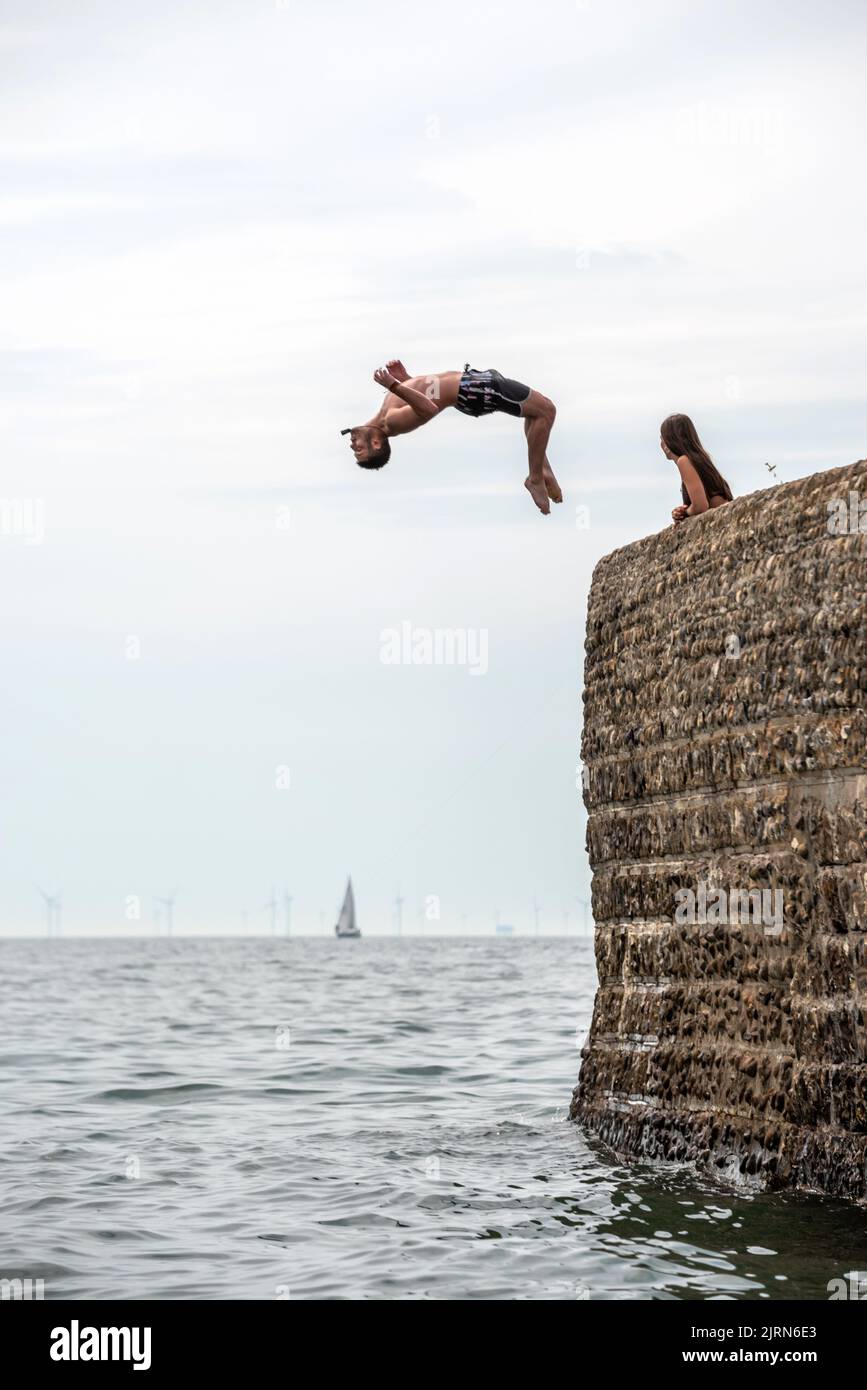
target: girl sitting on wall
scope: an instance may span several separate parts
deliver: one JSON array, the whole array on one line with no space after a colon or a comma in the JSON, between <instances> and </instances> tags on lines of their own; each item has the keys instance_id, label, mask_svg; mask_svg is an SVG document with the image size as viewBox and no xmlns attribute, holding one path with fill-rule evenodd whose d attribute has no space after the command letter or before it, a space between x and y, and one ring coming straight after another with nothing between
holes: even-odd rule
<instances>
[{"instance_id":1,"label":"girl sitting on wall","mask_svg":"<svg viewBox=\"0 0 867 1390\"><path fill-rule=\"evenodd\" d=\"M667 458L675 462L680 473L683 503L671 511L674 525L734 499L728 484L716 468L707 452L702 445L692 420L685 414L672 414L662 422L660 444Z\"/></svg>"}]
</instances>

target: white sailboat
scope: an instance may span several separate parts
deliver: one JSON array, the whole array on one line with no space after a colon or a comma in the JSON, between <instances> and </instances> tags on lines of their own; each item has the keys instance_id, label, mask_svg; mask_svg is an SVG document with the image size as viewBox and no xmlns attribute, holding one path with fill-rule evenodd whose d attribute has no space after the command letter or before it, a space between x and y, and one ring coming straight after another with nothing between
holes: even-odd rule
<instances>
[{"instance_id":1,"label":"white sailboat","mask_svg":"<svg viewBox=\"0 0 867 1390\"><path fill-rule=\"evenodd\" d=\"M335 933L338 938L359 938L361 934L356 922L354 896L350 876L348 880L343 903L335 929Z\"/></svg>"}]
</instances>

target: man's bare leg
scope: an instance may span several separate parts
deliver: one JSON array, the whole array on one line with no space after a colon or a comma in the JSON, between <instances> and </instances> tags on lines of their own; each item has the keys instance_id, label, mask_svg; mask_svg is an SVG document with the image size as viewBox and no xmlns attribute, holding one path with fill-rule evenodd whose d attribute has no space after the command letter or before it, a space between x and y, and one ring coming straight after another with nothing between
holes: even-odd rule
<instances>
[{"instance_id":1,"label":"man's bare leg","mask_svg":"<svg viewBox=\"0 0 867 1390\"><path fill-rule=\"evenodd\" d=\"M554 474L546 454L543 466L543 477L549 498L556 503L561 503L563 499L560 486ZM529 437L529 419L525 420L525 434Z\"/></svg>"},{"instance_id":2,"label":"man's bare leg","mask_svg":"<svg viewBox=\"0 0 867 1390\"><path fill-rule=\"evenodd\" d=\"M562 503L562 492L547 459L547 444L556 416L556 408L551 400L535 390L531 390L529 395L522 405L528 450L529 475L525 481L525 486L542 513L549 514L551 500Z\"/></svg>"}]
</instances>

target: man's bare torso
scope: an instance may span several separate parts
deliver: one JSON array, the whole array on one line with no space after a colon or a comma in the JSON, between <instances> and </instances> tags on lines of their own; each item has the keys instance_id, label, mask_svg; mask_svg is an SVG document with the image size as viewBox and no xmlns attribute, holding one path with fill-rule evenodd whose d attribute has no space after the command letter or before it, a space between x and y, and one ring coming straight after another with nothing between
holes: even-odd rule
<instances>
[{"instance_id":1,"label":"man's bare torso","mask_svg":"<svg viewBox=\"0 0 867 1390\"><path fill-rule=\"evenodd\" d=\"M410 376L403 384L423 394L437 406L438 413L444 409L455 405L462 374L461 370ZM422 419L393 392L387 392L375 422L383 425L389 436L411 432L426 422Z\"/></svg>"}]
</instances>

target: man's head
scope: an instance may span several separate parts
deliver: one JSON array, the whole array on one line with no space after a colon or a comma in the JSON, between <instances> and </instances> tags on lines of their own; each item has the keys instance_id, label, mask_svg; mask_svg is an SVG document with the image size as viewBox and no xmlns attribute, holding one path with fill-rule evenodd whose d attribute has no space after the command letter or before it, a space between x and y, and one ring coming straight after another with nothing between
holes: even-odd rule
<instances>
[{"instance_id":1,"label":"man's head","mask_svg":"<svg viewBox=\"0 0 867 1390\"><path fill-rule=\"evenodd\" d=\"M341 432L350 434L350 446L359 466L370 469L380 469L390 460L390 446L387 436L381 428L374 426L359 426Z\"/></svg>"}]
</instances>

